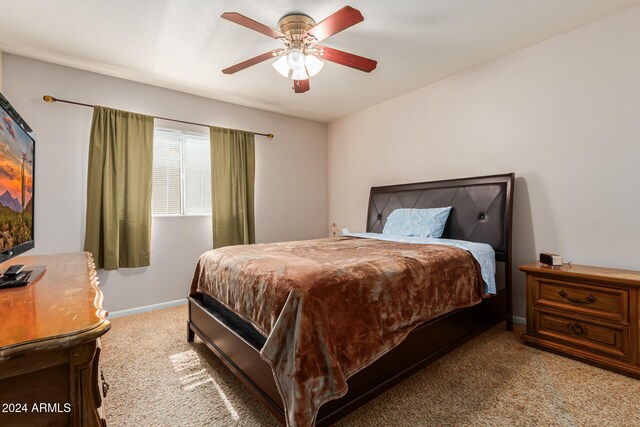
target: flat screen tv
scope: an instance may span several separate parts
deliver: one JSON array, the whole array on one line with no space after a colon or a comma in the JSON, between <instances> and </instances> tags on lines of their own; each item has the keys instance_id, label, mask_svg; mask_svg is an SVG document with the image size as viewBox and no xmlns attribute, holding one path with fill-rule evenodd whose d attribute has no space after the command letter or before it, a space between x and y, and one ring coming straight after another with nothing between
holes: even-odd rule
<instances>
[{"instance_id":1,"label":"flat screen tv","mask_svg":"<svg viewBox=\"0 0 640 427\"><path fill-rule=\"evenodd\" d=\"M34 198L35 140L31 129L0 92L0 262L3 262L34 247Z\"/></svg>"}]
</instances>

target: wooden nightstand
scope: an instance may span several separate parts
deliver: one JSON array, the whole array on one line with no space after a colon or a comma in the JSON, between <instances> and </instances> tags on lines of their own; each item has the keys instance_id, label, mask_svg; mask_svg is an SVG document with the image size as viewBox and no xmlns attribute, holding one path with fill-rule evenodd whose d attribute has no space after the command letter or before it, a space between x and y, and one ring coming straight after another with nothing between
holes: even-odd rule
<instances>
[{"instance_id":1,"label":"wooden nightstand","mask_svg":"<svg viewBox=\"0 0 640 427\"><path fill-rule=\"evenodd\" d=\"M566 264L553 268L536 262L518 267L527 276L527 332L522 338L528 344L635 377L640 377L640 272L634 271Z\"/></svg>"}]
</instances>

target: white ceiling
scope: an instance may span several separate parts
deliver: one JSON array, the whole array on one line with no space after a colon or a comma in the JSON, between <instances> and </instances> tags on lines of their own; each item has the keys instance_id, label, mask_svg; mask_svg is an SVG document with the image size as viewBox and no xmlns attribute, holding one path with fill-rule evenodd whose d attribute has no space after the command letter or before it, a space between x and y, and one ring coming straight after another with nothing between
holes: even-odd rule
<instances>
[{"instance_id":1,"label":"white ceiling","mask_svg":"<svg viewBox=\"0 0 640 427\"><path fill-rule=\"evenodd\" d=\"M0 50L7 52L276 112L323 121L329 121L371 106L464 70L639 4L640 0L359 0L344 1L278 0L268 1L194 0L0 0ZM283 15L295 11L310 15L318 22L347 4L359 9L366 18L363 22L328 39L322 44L377 60L379 68L368 74L329 62L311 82L311 90L303 94L293 94L290 81L277 74L268 61L232 75L222 75L223 68L280 46L280 42L219 18L221 12L236 11L274 28ZM65 94L52 94L63 99Z\"/></svg>"}]
</instances>

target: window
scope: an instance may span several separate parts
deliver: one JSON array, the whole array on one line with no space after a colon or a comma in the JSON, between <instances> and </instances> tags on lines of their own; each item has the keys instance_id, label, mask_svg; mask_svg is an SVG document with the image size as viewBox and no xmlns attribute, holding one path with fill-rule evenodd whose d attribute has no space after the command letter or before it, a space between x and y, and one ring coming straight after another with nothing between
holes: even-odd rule
<instances>
[{"instance_id":1,"label":"window","mask_svg":"<svg viewBox=\"0 0 640 427\"><path fill-rule=\"evenodd\" d=\"M153 215L207 215L211 213L210 143L208 135L167 129L156 128L154 132L152 209Z\"/></svg>"}]
</instances>

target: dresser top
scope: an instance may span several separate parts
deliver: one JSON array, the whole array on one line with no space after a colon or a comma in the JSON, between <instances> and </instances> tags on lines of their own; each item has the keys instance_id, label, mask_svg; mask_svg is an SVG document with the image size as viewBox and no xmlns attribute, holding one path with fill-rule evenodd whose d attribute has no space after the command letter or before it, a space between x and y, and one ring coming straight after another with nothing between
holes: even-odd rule
<instances>
[{"instance_id":1,"label":"dresser top","mask_svg":"<svg viewBox=\"0 0 640 427\"><path fill-rule=\"evenodd\" d=\"M0 265L0 271L4 271L8 266L15 264L25 264L25 271L34 266L45 266L46 270L38 280L24 287L0 289L0 360L30 351L63 348L96 338L108 331L110 323L106 318L107 313L102 309L103 296L98 286L98 282L91 254L82 252L76 253L17 257Z\"/></svg>"},{"instance_id":2,"label":"dresser top","mask_svg":"<svg viewBox=\"0 0 640 427\"><path fill-rule=\"evenodd\" d=\"M528 273L550 275L569 278L602 281L636 286L640 286L640 271L618 269L590 266L571 264L565 264L553 267L537 262L519 266L518 269Z\"/></svg>"}]
</instances>

